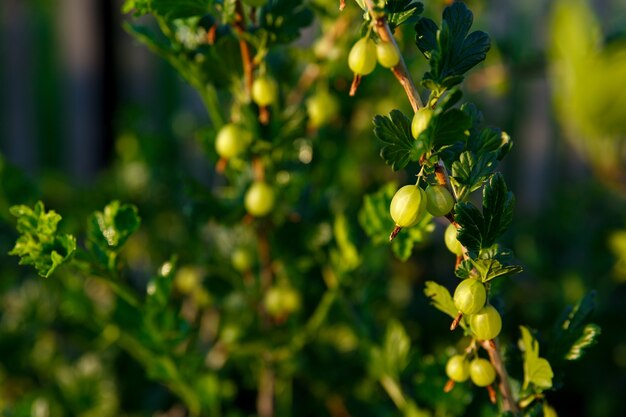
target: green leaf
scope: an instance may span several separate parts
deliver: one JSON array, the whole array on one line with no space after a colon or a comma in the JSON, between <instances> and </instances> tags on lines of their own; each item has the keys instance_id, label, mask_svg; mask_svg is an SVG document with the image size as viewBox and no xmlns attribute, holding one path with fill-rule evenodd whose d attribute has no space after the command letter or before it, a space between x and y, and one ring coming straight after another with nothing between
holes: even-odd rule
<instances>
[{"instance_id":1,"label":"green leaf","mask_svg":"<svg viewBox=\"0 0 626 417\"><path fill-rule=\"evenodd\" d=\"M474 191L480 188L487 179L493 172L496 167L496 153L482 153L477 159L471 151L464 151L459 157L459 159L452 164L452 171L451 182L455 189L458 199L462 201L470 194Z\"/></svg>"},{"instance_id":2,"label":"green leaf","mask_svg":"<svg viewBox=\"0 0 626 417\"><path fill-rule=\"evenodd\" d=\"M412 121L399 110L392 110L388 116L376 115L373 120L374 126L374 133L378 139L384 143L382 148L380 154L384 161L396 171L405 167L409 161L418 161L424 151L423 142L416 140L412 137L410 125Z\"/></svg>"},{"instance_id":3,"label":"green leaf","mask_svg":"<svg viewBox=\"0 0 626 417\"><path fill-rule=\"evenodd\" d=\"M551 337L550 350L549 348L548 357L551 361L578 360L583 356L585 351L596 343L601 331L600 327L594 324L587 323L595 307L595 292L591 291L585 295L581 301L575 306L566 308L557 321Z\"/></svg>"},{"instance_id":4,"label":"green leaf","mask_svg":"<svg viewBox=\"0 0 626 417\"><path fill-rule=\"evenodd\" d=\"M444 10L441 30L431 19L421 18L416 25L416 44L420 50L430 62L431 70L424 75L424 81L431 81L438 90L444 90L460 83L464 73L485 59L486 54L490 47L490 41L488 35L481 31L469 32L473 22L473 14L462 2L456 2Z\"/></svg>"},{"instance_id":5,"label":"green leaf","mask_svg":"<svg viewBox=\"0 0 626 417\"><path fill-rule=\"evenodd\" d=\"M340 262L338 263L338 267L347 272L353 270L358 267L361 261L358 251L352 240L350 230L350 226L345 215L341 214L336 216L333 229L335 240L339 249Z\"/></svg>"},{"instance_id":6,"label":"green leaf","mask_svg":"<svg viewBox=\"0 0 626 417\"><path fill-rule=\"evenodd\" d=\"M424 8L422 3L411 0L388 0L385 5L384 10L389 26L392 31L402 24L414 20L418 15L422 13Z\"/></svg>"},{"instance_id":7,"label":"green leaf","mask_svg":"<svg viewBox=\"0 0 626 417\"><path fill-rule=\"evenodd\" d=\"M496 278L511 275L522 272L522 267L515 265L504 265L497 259L492 258L490 259L471 259L469 260L478 273L479 277L484 283Z\"/></svg>"},{"instance_id":8,"label":"green leaf","mask_svg":"<svg viewBox=\"0 0 626 417\"><path fill-rule=\"evenodd\" d=\"M261 8L259 23L260 27L269 34L269 39L271 44L286 44L300 37L300 31L304 28L309 26L313 21L313 13L308 7L304 5L302 0L269 0L267 4Z\"/></svg>"},{"instance_id":9,"label":"green leaf","mask_svg":"<svg viewBox=\"0 0 626 417\"><path fill-rule=\"evenodd\" d=\"M95 255L99 262L111 269L115 267L114 265L117 254L127 240L140 226L140 219L138 215L136 207L128 204L122 204L118 201L114 201L105 207L103 211L96 211L88 218L87 235L87 248Z\"/></svg>"},{"instance_id":10,"label":"green leaf","mask_svg":"<svg viewBox=\"0 0 626 417\"><path fill-rule=\"evenodd\" d=\"M601 328L595 324L591 323L584 326L582 330L582 334L580 336L571 346L569 350L564 357L567 360L572 361L579 360L584 354L585 350L597 343L599 335L601 334Z\"/></svg>"},{"instance_id":11,"label":"green leaf","mask_svg":"<svg viewBox=\"0 0 626 417\"><path fill-rule=\"evenodd\" d=\"M447 146L459 142L464 142L466 139L466 130L471 127L471 119L464 112L459 109L454 108L447 111L440 113L436 110L425 134L428 136L428 143L432 145L434 152L438 151Z\"/></svg>"},{"instance_id":12,"label":"green leaf","mask_svg":"<svg viewBox=\"0 0 626 417\"><path fill-rule=\"evenodd\" d=\"M520 326L522 337L520 341L521 348L524 352L524 378L523 389L527 389L532 383L539 392L552 388L552 379L554 375L549 362L545 359L539 357L539 344L533 337L528 329L524 326Z\"/></svg>"},{"instance_id":13,"label":"green leaf","mask_svg":"<svg viewBox=\"0 0 626 417\"><path fill-rule=\"evenodd\" d=\"M364 201L358 216L360 225L375 245L389 244L389 236L395 225L389 213L389 207L394 194L397 190L397 185L393 183L387 183L378 192L364 196ZM435 228L430 215L426 214L418 224L402 230L391 244L392 249L397 258L403 261L407 260L410 256L415 245L424 242Z\"/></svg>"},{"instance_id":14,"label":"green leaf","mask_svg":"<svg viewBox=\"0 0 626 417\"><path fill-rule=\"evenodd\" d=\"M383 350L387 373L393 376L399 376L402 371L407 367L411 345L410 340L403 326L397 321L393 320L388 324L385 336Z\"/></svg>"},{"instance_id":15,"label":"green leaf","mask_svg":"<svg viewBox=\"0 0 626 417\"><path fill-rule=\"evenodd\" d=\"M433 281L426 281L424 292L427 297L431 300L431 304L436 308L454 319L458 316L458 309L455 307L453 299L450 293L446 287L440 285ZM459 323L463 329L468 328L464 318Z\"/></svg>"},{"instance_id":16,"label":"green leaf","mask_svg":"<svg viewBox=\"0 0 626 417\"><path fill-rule=\"evenodd\" d=\"M20 256L20 265L33 265L40 276L47 278L61 265L69 261L76 248L76 239L71 235L57 233L57 226L62 217L52 210L46 212L42 201L35 203L34 209L24 205L10 207L10 213L17 218L17 230L20 234L14 247L8 254Z\"/></svg>"},{"instance_id":17,"label":"green leaf","mask_svg":"<svg viewBox=\"0 0 626 417\"><path fill-rule=\"evenodd\" d=\"M482 214L474 205L468 202L456 203L455 208L457 222L462 226L459 230L458 237L459 241L470 250L471 254L475 256L480 249L485 249L495 244L497 239L502 235L512 220L514 201L514 196L507 188L506 184L501 174L494 174L485 187L483 193L483 210Z\"/></svg>"},{"instance_id":18,"label":"green leaf","mask_svg":"<svg viewBox=\"0 0 626 417\"><path fill-rule=\"evenodd\" d=\"M156 14L168 19L173 19L184 18L203 15L210 11L210 7L213 3L213 0L152 0L151 5L152 11Z\"/></svg>"}]
</instances>

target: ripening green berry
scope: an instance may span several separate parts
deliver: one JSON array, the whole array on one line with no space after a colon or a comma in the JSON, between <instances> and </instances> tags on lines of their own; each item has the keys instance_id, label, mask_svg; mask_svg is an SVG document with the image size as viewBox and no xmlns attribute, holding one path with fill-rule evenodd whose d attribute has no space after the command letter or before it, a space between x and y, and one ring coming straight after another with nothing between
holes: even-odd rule
<instances>
[{"instance_id":1,"label":"ripening green berry","mask_svg":"<svg viewBox=\"0 0 626 417\"><path fill-rule=\"evenodd\" d=\"M250 132L246 130L242 127L233 123L230 123L223 126L217 134L215 145L216 150L219 156L226 159L231 159L245 152L252 140L252 136Z\"/></svg>"},{"instance_id":2,"label":"ripening green berry","mask_svg":"<svg viewBox=\"0 0 626 417\"><path fill-rule=\"evenodd\" d=\"M231 262L233 266L237 271L242 272L248 271L252 266L253 262L253 258L249 250L242 248L238 248L233 251L231 258Z\"/></svg>"},{"instance_id":3,"label":"ripening green berry","mask_svg":"<svg viewBox=\"0 0 626 417\"><path fill-rule=\"evenodd\" d=\"M417 139L422 132L427 128L430 121L432 117L433 111L428 108L420 108L415 114L412 120L411 127L411 131L414 138Z\"/></svg>"},{"instance_id":4,"label":"ripening green berry","mask_svg":"<svg viewBox=\"0 0 626 417\"><path fill-rule=\"evenodd\" d=\"M273 188L266 183L261 181L256 181L252 185L245 194L244 203L246 210L252 215L256 217L261 217L266 215L273 209L275 197Z\"/></svg>"},{"instance_id":5,"label":"ripening green berry","mask_svg":"<svg viewBox=\"0 0 626 417\"><path fill-rule=\"evenodd\" d=\"M362 38L353 45L350 51L348 59L349 68L356 74L361 75L366 75L372 72L376 65L377 56L375 43L370 38Z\"/></svg>"},{"instance_id":6,"label":"ripening green berry","mask_svg":"<svg viewBox=\"0 0 626 417\"><path fill-rule=\"evenodd\" d=\"M487 360L482 358L476 358L470 363L469 370L471 381L476 385L480 387L485 387L492 384L495 380L496 374L495 370L491 363Z\"/></svg>"},{"instance_id":7,"label":"ripening green berry","mask_svg":"<svg viewBox=\"0 0 626 417\"><path fill-rule=\"evenodd\" d=\"M442 216L448 214L452 209L454 205L454 198L448 190L446 186L442 185L432 185L427 187L425 191L427 196L427 211L434 217Z\"/></svg>"},{"instance_id":8,"label":"ripening green berry","mask_svg":"<svg viewBox=\"0 0 626 417\"><path fill-rule=\"evenodd\" d=\"M457 231L456 227L451 223L446 229L444 235L444 239L446 247L453 253L459 256L463 255L463 248L461 244L457 238Z\"/></svg>"},{"instance_id":9,"label":"ripening green berry","mask_svg":"<svg viewBox=\"0 0 626 417\"><path fill-rule=\"evenodd\" d=\"M393 197L390 206L390 215L398 227L409 227L417 224L424 214L426 205L426 194L420 187L413 185L406 185L398 190Z\"/></svg>"},{"instance_id":10,"label":"ripening green berry","mask_svg":"<svg viewBox=\"0 0 626 417\"><path fill-rule=\"evenodd\" d=\"M251 92L253 101L259 106L268 106L276 101L278 94L278 87L275 81L267 77L260 77L255 79L253 83Z\"/></svg>"},{"instance_id":11,"label":"ripening green berry","mask_svg":"<svg viewBox=\"0 0 626 417\"><path fill-rule=\"evenodd\" d=\"M339 110L339 104L336 98L327 91L320 91L306 101L306 107L310 122L313 127L318 127L327 123L335 117Z\"/></svg>"},{"instance_id":12,"label":"ripening green berry","mask_svg":"<svg viewBox=\"0 0 626 417\"><path fill-rule=\"evenodd\" d=\"M281 318L299 309L300 305L300 297L297 291L289 287L281 286L273 286L268 289L264 296L263 301L264 307L268 314L275 318Z\"/></svg>"},{"instance_id":13,"label":"ripening green berry","mask_svg":"<svg viewBox=\"0 0 626 417\"><path fill-rule=\"evenodd\" d=\"M492 305L487 305L476 313L470 316L470 327L475 337L479 340L491 340L498 336L502 327L502 322L501 317L497 310Z\"/></svg>"},{"instance_id":14,"label":"ripening green berry","mask_svg":"<svg viewBox=\"0 0 626 417\"><path fill-rule=\"evenodd\" d=\"M470 316L480 311L484 307L487 298L486 289L482 282L472 278L468 278L460 282L455 291L453 299L456 308L465 315Z\"/></svg>"},{"instance_id":15,"label":"ripening green berry","mask_svg":"<svg viewBox=\"0 0 626 417\"><path fill-rule=\"evenodd\" d=\"M399 64L400 59L400 55L397 48L390 42L381 42L376 45L377 59L380 64L381 65L386 68L392 68Z\"/></svg>"},{"instance_id":16,"label":"ripening green berry","mask_svg":"<svg viewBox=\"0 0 626 417\"><path fill-rule=\"evenodd\" d=\"M463 355L453 355L448 361L446 365L446 373L449 378L453 381L458 382L462 382L466 381L469 377L469 363Z\"/></svg>"}]
</instances>

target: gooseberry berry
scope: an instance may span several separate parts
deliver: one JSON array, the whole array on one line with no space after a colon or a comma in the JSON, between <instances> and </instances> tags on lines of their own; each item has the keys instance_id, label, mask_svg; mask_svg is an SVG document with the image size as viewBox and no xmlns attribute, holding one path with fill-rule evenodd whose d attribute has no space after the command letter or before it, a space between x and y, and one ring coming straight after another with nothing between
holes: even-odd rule
<instances>
[{"instance_id":1,"label":"gooseberry berry","mask_svg":"<svg viewBox=\"0 0 626 417\"><path fill-rule=\"evenodd\" d=\"M274 205L274 201L275 197L273 188L266 183L261 181L255 181L245 194L244 203L246 209L252 216L261 217L267 215L272 209Z\"/></svg>"},{"instance_id":2,"label":"gooseberry berry","mask_svg":"<svg viewBox=\"0 0 626 417\"><path fill-rule=\"evenodd\" d=\"M243 153L252 141L252 137L251 133L240 126L233 123L228 123L221 128L217 135L215 145L216 150L219 156L226 159L231 159Z\"/></svg>"},{"instance_id":3,"label":"gooseberry berry","mask_svg":"<svg viewBox=\"0 0 626 417\"><path fill-rule=\"evenodd\" d=\"M278 94L278 87L275 81L272 79L264 76L255 79L253 83L251 92L253 101L259 106L268 106L276 101Z\"/></svg>"},{"instance_id":4,"label":"gooseberry berry","mask_svg":"<svg viewBox=\"0 0 626 417\"><path fill-rule=\"evenodd\" d=\"M491 363L487 360L482 358L476 358L470 363L469 370L471 381L476 385L480 387L485 387L492 384L495 380L496 376L495 370Z\"/></svg>"},{"instance_id":5,"label":"gooseberry berry","mask_svg":"<svg viewBox=\"0 0 626 417\"><path fill-rule=\"evenodd\" d=\"M425 190L427 197L427 211L434 217L446 215L451 211L454 205L454 198L448 190L446 186L442 185L430 185Z\"/></svg>"},{"instance_id":6,"label":"gooseberry berry","mask_svg":"<svg viewBox=\"0 0 626 417\"><path fill-rule=\"evenodd\" d=\"M286 286L273 286L267 290L264 296L263 303L267 313L273 317L278 318L283 317L299 309L300 305L300 295L293 289Z\"/></svg>"},{"instance_id":7,"label":"gooseberry berry","mask_svg":"<svg viewBox=\"0 0 626 417\"><path fill-rule=\"evenodd\" d=\"M399 64L400 59L400 55L396 47L390 42L384 42L380 41L376 46L377 60L383 67L388 68L392 68Z\"/></svg>"},{"instance_id":8,"label":"gooseberry berry","mask_svg":"<svg viewBox=\"0 0 626 417\"><path fill-rule=\"evenodd\" d=\"M407 185L400 188L393 197L390 206L390 213L392 218L398 227L409 227L415 225L422 217L425 211L426 203L426 194L420 187L413 185Z\"/></svg>"},{"instance_id":9,"label":"gooseberry berry","mask_svg":"<svg viewBox=\"0 0 626 417\"><path fill-rule=\"evenodd\" d=\"M484 307L487 297L485 287L482 282L472 278L468 278L460 282L455 291L453 298L455 306L459 311L465 315L472 315L480 311Z\"/></svg>"},{"instance_id":10,"label":"gooseberry berry","mask_svg":"<svg viewBox=\"0 0 626 417\"><path fill-rule=\"evenodd\" d=\"M469 320L471 329L476 338L480 340L491 340L498 336L502 327L502 322L501 317L497 310L492 305L486 305L481 310L470 316Z\"/></svg>"},{"instance_id":11,"label":"gooseberry berry","mask_svg":"<svg viewBox=\"0 0 626 417\"><path fill-rule=\"evenodd\" d=\"M339 105L335 97L326 91L320 91L308 99L306 103L307 110L310 122L313 127L318 127L324 125L336 115L339 109Z\"/></svg>"},{"instance_id":12,"label":"gooseberry berry","mask_svg":"<svg viewBox=\"0 0 626 417\"><path fill-rule=\"evenodd\" d=\"M370 38L362 38L356 42L351 49L348 58L349 67L355 74L362 75L366 75L372 72L376 65L377 56L375 43Z\"/></svg>"},{"instance_id":13,"label":"gooseberry berry","mask_svg":"<svg viewBox=\"0 0 626 417\"><path fill-rule=\"evenodd\" d=\"M449 378L453 381L458 382L462 382L466 381L469 377L469 364L463 355L453 355L448 361L446 365L446 373Z\"/></svg>"},{"instance_id":14,"label":"gooseberry berry","mask_svg":"<svg viewBox=\"0 0 626 417\"><path fill-rule=\"evenodd\" d=\"M451 223L446 229L444 235L444 239L446 247L453 253L459 256L463 254L463 248L461 244L457 238L457 231L456 227Z\"/></svg>"},{"instance_id":15,"label":"gooseberry berry","mask_svg":"<svg viewBox=\"0 0 626 417\"><path fill-rule=\"evenodd\" d=\"M414 115L411 125L411 131L414 138L417 139L422 132L427 128L432 116L433 112L430 108L420 108Z\"/></svg>"}]
</instances>

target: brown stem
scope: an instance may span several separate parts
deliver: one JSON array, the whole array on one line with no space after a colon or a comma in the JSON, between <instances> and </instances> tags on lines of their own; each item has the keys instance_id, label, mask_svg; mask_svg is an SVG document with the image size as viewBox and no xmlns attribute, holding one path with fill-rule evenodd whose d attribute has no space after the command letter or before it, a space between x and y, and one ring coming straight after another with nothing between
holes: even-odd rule
<instances>
[{"instance_id":1,"label":"brown stem","mask_svg":"<svg viewBox=\"0 0 626 417\"><path fill-rule=\"evenodd\" d=\"M487 351L491 362L499 376L499 382L498 384L499 390L502 396L503 406L503 412L511 412L514 414L519 414L519 407L514 399L507 372L498 347L497 341L493 340L493 341L487 340L489 341L480 341L481 346Z\"/></svg>"},{"instance_id":2,"label":"brown stem","mask_svg":"<svg viewBox=\"0 0 626 417\"><path fill-rule=\"evenodd\" d=\"M398 235L402 228L401 227L396 225L391 233L389 237L389 241L392 241Z\"/></svg>"},{"instance_id":3,"label":"brown stem","mask_svg":"<svg viewBox=\"0 0 626 417\"><path fill-rule=\"evenodd\" d=\"M363 77L359 74L356 74L355 72L354 76L349 93L350 96L354 96L355 95L362 78Z\"/></svg>"},{"instance_id":4,"label":"brown stem","mask_svg":"<svg viewBox=\"0 0 626 417\"><path fill-rule=\"evenodd\" d=\"M247 97L250 98L253 82L253 71L254 67L250 52L248 45L242 36L245 32L243 7L240 0L237 0L235 4L235 19L234 26L239 36L239 42L243 66L245 81L245 88Z\"/></svg>"},{"instance_id":5,"label":"brown stem","mask_svg":"<svg viewBox=\"0 0 626 417\"><path fill-rule=\"evenodd\" d=\"M401 54L400 55L400 62L391 70L404 89L414 111L417 112L423 105L414 83L411 77L407 66ZM375 23L375 30L383 42L390 42L399 52L399 49L392 32L386 20L385 16L375 12L372 0L365 0L368 10L368 11Z\"/></svg>"},{"instance_id":6,"label":"brown stem","mask_svg":"<svg viewBox=\"0 0 626 417\"><path fill-rule=\"evenodd\" d=\"M273 417L274 413L274 373L269 364L265 359L263 363L259 383L259 388L257 396L257 410L259 417Z\"/></svg>"}]
</instances>

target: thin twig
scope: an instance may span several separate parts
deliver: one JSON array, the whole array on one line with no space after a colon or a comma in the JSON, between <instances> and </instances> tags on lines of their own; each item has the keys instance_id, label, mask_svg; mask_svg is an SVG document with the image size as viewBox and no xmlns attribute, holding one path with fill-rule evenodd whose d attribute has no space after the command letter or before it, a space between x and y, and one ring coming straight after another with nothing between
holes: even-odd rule
<instances>
[{"instance_id":1,"label":"thin twig","mask_svg":"<svg viewBox=\"0 0 626 417\"><path fill-rule=\"evenodd\" d=\"M375 23L374 27L378 35L382 41L391 43L399 53L400 57L399 63L391 70L404 89L414 111L417 112L423 105L422 101L420 97L404 60L390 28L387 22L385 15L376 13L372 0L365 0L369 13Z\"/></svg>"},{"instance_id":2,"label":"thin twig","mask_svg":"<svg viewBox=\"0 0 626 417\"><path fill-rule=\"evenodd\" d=\"M498 345L497 340L488 340L479 342L483 348L487 351L491 362L500 378L499 379L498 387L502 396L503 406L503 411L507 412L511 412L515 414L519 414L519 409L515 400L514 399L507 372Z\"/></svg>"},{"instance_id":3,"label":"thin twig","mask_svg":"<svg viewBox=\"0 0 626 417\"><path fill-rule=\"evenodd\" d=\"M245 79L245 84L246 96L249 98L251 94L253 79L253 71L254 67L250 52L248 45L242 36L245 32L245 20L243 8L240 0L237 0L235 4L235 19L234 26L239 36L239 42L242 60Z\"/></svg>"}]
</instances>

